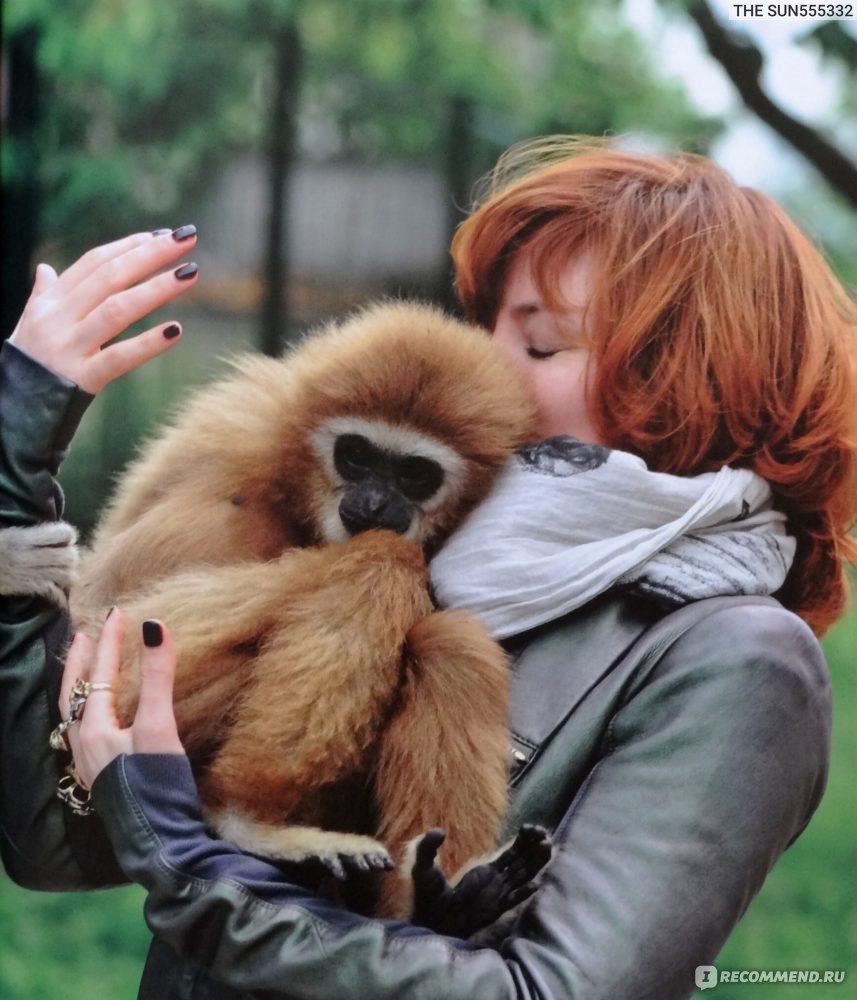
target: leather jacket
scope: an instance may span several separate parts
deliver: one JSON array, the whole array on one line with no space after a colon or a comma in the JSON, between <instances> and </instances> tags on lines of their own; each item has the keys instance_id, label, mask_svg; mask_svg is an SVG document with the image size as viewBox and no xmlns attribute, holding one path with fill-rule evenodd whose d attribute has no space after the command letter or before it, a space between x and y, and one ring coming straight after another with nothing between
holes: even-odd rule
<instances>
[{"instance_id":1,"label":"leather jacket","mask_svg":"<svg viewBox=\"0 0 857 1000\"><path fill-rule=\"evenodd\" d=\"M241 996L424 1000L559 1000L673 1000L693 993L695 966L711 963L781 852L798 836L817 806L827 777L831 695L821 649L805 624L769 597L712 598L669 613L614 592L561 619L508 643L513 662L510 832L524 822L540 822L554 831L557 849L536 893L514 920L481 944L440 936L406 924L358 917L285 880L279 870L212 837L201 822L195 788L184 756L122 756L101 773L92 792L99 816L77 821L53 796L59 765L47 745L67 620L38 598L5 600L0 624L0 849L9 874L24 886L78 889L131 878L147 888L146 918L156 937L139 996L160 1000ZM7 345L0 356L0 515L3 525L34 523L59 516L62 501L52 479L85 402L80 391Z\"/></svg>"}]
</instances>

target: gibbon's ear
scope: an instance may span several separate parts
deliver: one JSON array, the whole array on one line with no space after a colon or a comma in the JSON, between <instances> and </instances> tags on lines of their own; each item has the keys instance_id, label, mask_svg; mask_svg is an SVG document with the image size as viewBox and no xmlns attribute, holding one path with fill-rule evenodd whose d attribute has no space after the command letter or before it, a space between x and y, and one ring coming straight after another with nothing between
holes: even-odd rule
<instances>
[{"instance_id":1,"label":"gibbon's ear","mask_svg":"<svg viewBox=\"0 0 857 1000\"><path fill-rule=\"evenodd\" d=\"M484 929L529 898L537 889L535 878L551 859L553 851L550 835L541 826L523 825L514 840L498 850L491 858L475 859L448 882L436 862L437 853L446 835L441 829L433 829L408 844L403 865L403 874L412 878L413 902L411 921L415 924L428 927L438 933L467 938Z\"/></svg>"}]
</instances>

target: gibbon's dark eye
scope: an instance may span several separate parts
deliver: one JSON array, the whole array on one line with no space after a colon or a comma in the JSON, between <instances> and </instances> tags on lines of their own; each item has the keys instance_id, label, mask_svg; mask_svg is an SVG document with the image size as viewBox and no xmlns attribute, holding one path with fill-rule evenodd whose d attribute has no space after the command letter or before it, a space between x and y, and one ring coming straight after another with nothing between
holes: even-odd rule
<instances>
[{"instance_id":1,"label":"gibbon's dark eye","mask_svg":"<svg viewBox=\"0 0 857 1000\"><path fill-rule=\"evenodd\" d=\"M382 457L380 451L369 441L361 435L355 434L343 434L337 438L334 447L334 465L337 471L345 480L352 481L361 479L378 467Z\"/></svg>"},{"instance_id":2,"label":"gibbon's dark eye","mask_svg":"<svg viewBox=\"0 0 857 1000\"><path fill-rule=\"evenodd\" d=\"M542 360L547 359L555 355L559 351L541 351L534 347L528 347L526 351L529 357L538 360Z\"/></svg>"},{"instance_id":3,"label":"gibbon's dark eye","mask_svg":"<svg viewBox=\"0 0 857 1000\"><path fill-rule=\"evenodd\" d=\"M395 471L397 483L404 496L413 501L423 501L428 499L436 493L444 479L444 471L440 464L433 460L419 456L409 456L395 462Z\"/></svg>"}]
</instances>

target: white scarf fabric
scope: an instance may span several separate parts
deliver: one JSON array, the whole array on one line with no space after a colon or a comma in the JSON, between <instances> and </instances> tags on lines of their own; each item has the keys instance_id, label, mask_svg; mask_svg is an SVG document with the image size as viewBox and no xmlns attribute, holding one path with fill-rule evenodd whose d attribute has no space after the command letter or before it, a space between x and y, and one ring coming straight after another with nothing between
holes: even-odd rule
<instances>
[{"instance_id":1,"label":"white scarf fabric","mask_svg":"<svg viewBox=\"0 0 857 1000\"><path fill-rule=\"evenodd\" d=\"M430 568L435 592L441 607L469 609L499 640L561 617L617 584L674 606L710 596L771 594L781 587L793 560L797 543L786 532L786 516L773 509L771 487L753 471L724 467L715 473L686 477L652 472L638 456L559 436L523 448L511 459L491 494L470 516L435 557Z\"/></svg>"}]
</instances>

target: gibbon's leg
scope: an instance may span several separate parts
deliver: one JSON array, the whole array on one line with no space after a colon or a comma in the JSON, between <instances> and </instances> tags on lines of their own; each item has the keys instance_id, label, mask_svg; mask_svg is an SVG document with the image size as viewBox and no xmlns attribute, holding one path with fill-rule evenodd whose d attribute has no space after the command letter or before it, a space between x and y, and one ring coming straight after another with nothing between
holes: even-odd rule
<instances>
[{"instance_id":1,"label":"gibbon's leg","mask_svg":"<svg viewBox=\"0 0 857 1000\"><path fill-rule=\"evenodd\" d=\"M430 610L424 563L417 547L388 532L375 532L326 547L326 571L306 580L298 595L291 594L252 665L252 679L244 686L225 739L201 783L201 794L220 830L227 821L233 831L240 828L240 846L253 851L288 858L378 851L374 840L371 851L352 834L326 833L315 852L306 848L306 834L286 831L277 842L273 829L286 823L324 823L329 791L343 780L368 771L378 739L398 695L402 679L402 648L410 628Z\"/></svg>"},{"instance_id":2,"label":"gibbon's leg","mask_svg":"<svg viewBox=\"0 0 857 1000\"><path fill-rule=\"evenodd\" d=\"M127 626L117 694L117 712L126 724L133 718L139 691L138 665L140 625L152 617L164 621L171 630L178 655L174 702L180 736L192 760L215 747L250 675L252 660L277 618L286 593L307 572L309 559L303 550L291 550L278 560L185 572L160 580L146 591L116 599L126 616Z\"/></svg>"},{"instance_id":3,"label":"gibbon's leg","mask_svg":"<svg viewBox=\"0 0 857 1000\"><path fill-rule=\"evenodd\" d=\"M378 835L400 864L408 843L432 827L443 827L447 837L442 860L446 871L457 871L466 861L494 849L507 799L508 717L508 668L504 652L472 617L461 611L442 611L423 618L407 635L408 665L399 708L379 740L376 794L379 810ZM381 915L406 916L410 911L411 880L409 876L389 875L382 889Z\"/></svg>"},{"instance_id":4,"label":"gibbon's leg","mask_svg":"<svg viewBox=\"0 0 857 1000\"><path fill-rule=\"evenodd\" d=\"M179 732L187 748L216 745L224 736L224 724L246 711L262 711L235 731L236 738L244 734L247 751L259 760L265 740L319 754L329 733L329 719L344 711L345 720L358 713L346 695L375 698L374 688L363 694L367 679L400 648L409 626L429 609L425 563L417 546L389 532L370 532L349 541L307 549L290 549L275 560L191 571L160 580L149 590L121 601L128 623L117 701L120 717L130 721L136 706L139 682L137 663L140 624L149 617L163 620L172 632L178 658L174 697ZM327 752L333 758L342 751L342 739ZM255 701L249 694L258 683L265 688ZM355 677L348 688L341 665ZM364 737L345 732L347 744Z\"/></svg>"}]
</instances>

